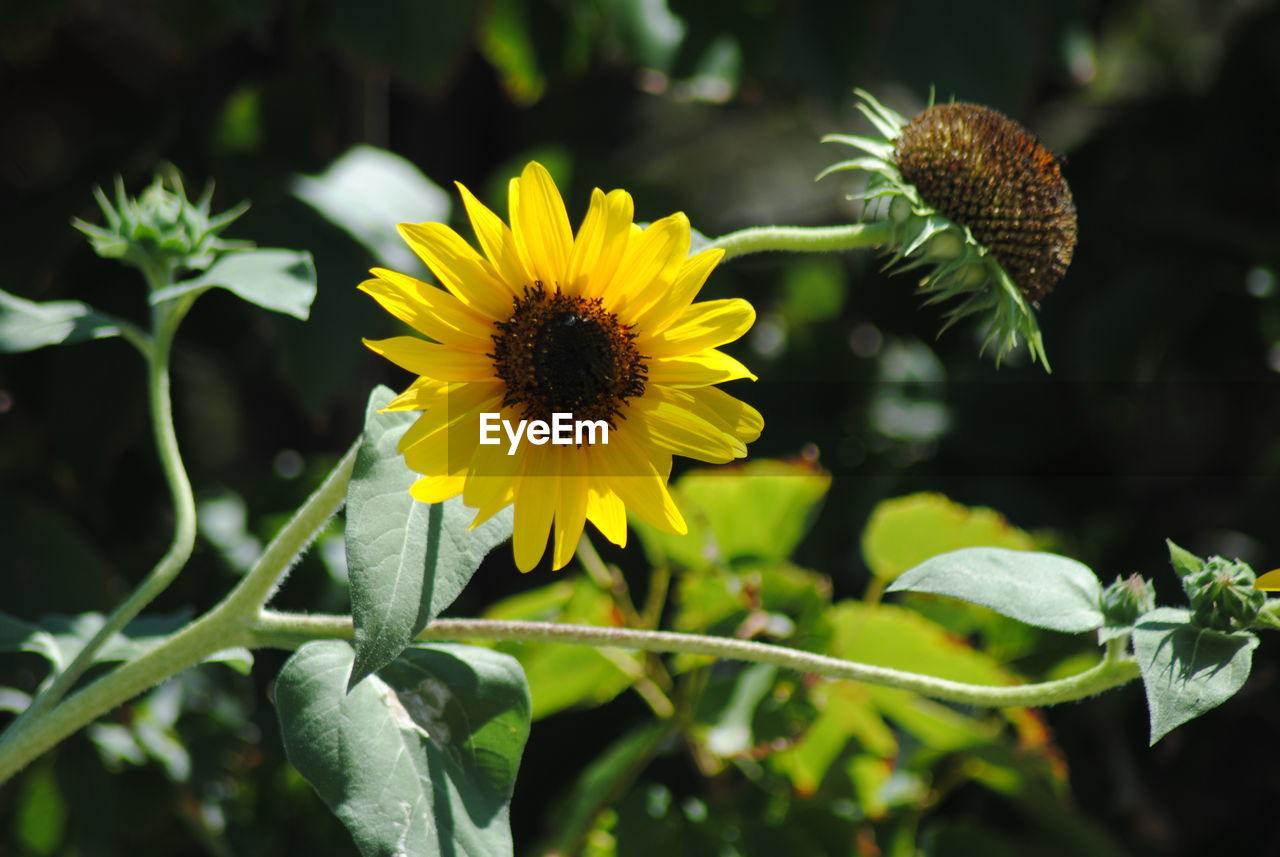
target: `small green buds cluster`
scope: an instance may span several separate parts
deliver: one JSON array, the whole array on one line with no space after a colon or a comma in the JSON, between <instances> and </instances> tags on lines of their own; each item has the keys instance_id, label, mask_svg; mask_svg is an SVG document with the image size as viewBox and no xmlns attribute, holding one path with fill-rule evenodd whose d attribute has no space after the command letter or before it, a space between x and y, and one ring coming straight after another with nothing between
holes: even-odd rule
<instances>
[{"instance_id":1,"label":"small green buds cluster","mask_svg":"<svg viewBox=\"0 0 1280 857\"><path fill-rule=\"evenodd\" d=\"M1132 626L1142 615L1156 609L1156 593L1152 582L1135 573L1126 578L1119 577L1103 591L1101 599L1101 609L1108 626Z\"/></svg>"},{"instance_id":2,"label":"small green buds cluster","mask_svg":"<svg viewBox=\"0 0 1280 857\"><path fill-rule=\"evenodd\" d=\"M220 233L247 210L249 204L243 203L217 215L211 215L212 185L194 202L188 199L180 178L172 168L166 175L157 175L152 184L136 197L127 195L122 178L117 177L114 203L101 188L95 189L95 196L103 213L106 225L98 226L76 218L74 226L87 236L97 254L105 258L119 259L141 270L149 276L178 268L201 270L208 268L223 252L251 247L249 243L220 239Z\"/></svg>"},{"instance_id":3,"label":"small green buds cluster","mask_svg":"<svg viewBox=\"0 0 1280 857\"><path fill-rule=\"evenodd\" d=\"M1215 556L1203 560L1169 541L1171 563L1180 576L1185 591L1191 603L1193 624L1203 628L1226 632L1239 630L1252 625L1266 601L1266 593L1255 588L1256 574L1248 564Z\"/></svg>"}]
</instances>

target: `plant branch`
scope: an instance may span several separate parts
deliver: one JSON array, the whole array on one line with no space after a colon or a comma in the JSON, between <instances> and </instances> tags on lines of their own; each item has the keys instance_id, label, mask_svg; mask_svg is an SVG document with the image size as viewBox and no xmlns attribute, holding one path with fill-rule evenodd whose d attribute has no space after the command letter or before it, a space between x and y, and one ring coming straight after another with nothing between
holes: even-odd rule
<instances>
[{"instance_id":1,"label":"plant branch","mask_svg":"<svg viewBox=\"0 0 1280 857\"><path fill-rule=\"evenodd\" d=\"M781 646L751 641L669 632L537 622L457 619L432 621L416 638L421 641L458 640L493 640L527 642L549 642L673 653L684 653L770 664L807 673L906 689L931 698L985 707L1043 706L1085 698L1133 680L1139 673L1137 663L1131 658L1104 660L1089 670L1064 679L1026 685L992 686L964 683L831 657ZM351 639L352 627L350 617L286 614L264 610L254 628L253 645L294 648L311 639Z\"/></svg>"},{"instance_id":2,"label":"plant branch","mask_svg":"<svg viewBox=\"0 0 1280 857\"><path fill-rule=\"evenodd\" d=\"M830 252L873 247L889 243L893 236L893 225L884 221L824 227L770 226L752 227L730 233L712 240L701 249L718 248L725 250L725 260L752 253L768 251L815 252Z\"/></svg>"},{"instance_id":3,"label":"plant branch","mask_svg":"<svg viewBox=\"0 0 1280 857\"><path fill-rule=\"evenodd\" d=\"M169 548L154 568L123 602L119 604L66 668L56 676L9 728L13 730L55 706L94 662L97 654L110 638L121 630L172 583L189 559L194 548L196 532L196 512L191 485L182 460L173 420L169 366L171 346L178 325L191 305L187 303L155 306L152 313L154 336L144 354L148 360L148 394L154 440L174 509L174 531ZM149 284L154 289L163 285L151 282L148 276Z\"/></svg>"}]
</instances>

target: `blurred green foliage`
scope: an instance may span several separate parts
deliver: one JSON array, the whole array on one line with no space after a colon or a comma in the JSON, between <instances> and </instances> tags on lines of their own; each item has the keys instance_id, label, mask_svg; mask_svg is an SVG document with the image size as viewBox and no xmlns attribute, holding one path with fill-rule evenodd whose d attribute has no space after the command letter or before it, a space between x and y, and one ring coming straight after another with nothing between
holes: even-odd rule
<instances>
[{"instance_id":1,"label":"blurred green foliage","mask_svg":"<svg viewBox=\"0 0 1280 857\"><path fill-rule=\"evenodd\" d=\"M762 379L737 391L767 417L753 455L780 458L719 477L691 472L678 486L697 535L678 545L642 532L643 549L604 557L643 602L659 568L672 576L663 626L752 636L905 665L922 639L953 654L929 666L963 675L1050 677L1081 668L1090 648L958 603L914 595L890 605L855 601L879 567L866 527L891 510L880 501L926 491L994 510L1109 575L1139 571L1176 590L1158 549L1164 537L1270 569L1279 555L1280 212L1270 121L1280 103L1280 8L1262 0L1062 0L1025 4L899 0L829 3L770 0L492 0L485 2L76 3L48 0L0 7L0 286L32 301L85 301L126 320L146 314L140 282L92 254L69 220L96 217L91 191L121 173L136 188L168 160L195 186L217 179L217 208L253 199L227 237L313 251L320 284L309 322L263 314L215 292L186 321L174 365L180 436L203 498L241 497L249 514L232 539L266 541L358 432L369 388L408 380L362 352L358 337L389 334L389 320L353 287L380 258L302 190L358 144L394 151L442 189L459 179L496 205L514 164L542 158L577 211L593 185L631 189L642 220L684 209L704 235L762 222L837 223L856 216L839 186L810 180L831 158L815 140L826 131L859 131L849 90L864 85L908 115L936 92L1008 111L1062 153L1080 212L1081 243L1072 269L1039 315L1056 372L983 362L964 330L935 339L938 314L918 306L909 277L885 278L868 255L818 259L748 258L714 274L706 296L751 298L761 321L739 353ZM538 854L536 843L593 854L972 854L1185 854L1277 851L1277 835L1236 821L1267 818L1278 789L1261 765L1224 771L1223 759L1274 756L1275 659L1264 646L1242 695L1146 751L1146 717L1136 689L1051 712L976 713L884 691L687 658L668 662L686 720L656 724L644 695L627 692L653 666L638 656L525 645L536 716L511 814L519 853ZM284 758L267 688L283 656L265 651L251 677L204 665L70 741L0 794L0 853L352 854L348 835ZM165 548L168 503L147 435L141 364L112 341L6 357L0 365L0 521L6 613L27 619L108 609ZM616 623L615 606L583 575L517 577L501 559L487 562L453 612ZM231 548L211 537L157 610L211 604L238 573ZM285 608L347 609L340 557L328 549L303 560L278 600ZM44 675L44 658L28 651L5 658L0 686L30 694ZM745 500L759 528L727 534L717 523L738 487L770 498ZM891 651L869 629L906 641Z\"/></svg>"}]
</instances>

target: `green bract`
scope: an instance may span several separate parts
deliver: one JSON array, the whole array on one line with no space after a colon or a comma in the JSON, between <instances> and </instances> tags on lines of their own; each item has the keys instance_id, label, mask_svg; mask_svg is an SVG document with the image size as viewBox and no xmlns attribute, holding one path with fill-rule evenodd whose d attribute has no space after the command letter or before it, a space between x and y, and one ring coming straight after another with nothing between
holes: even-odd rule
<instances>
[{"instance_id":1,"label":"green bract","mask_svg":"<svg viewBox=\"0 0 1280 857\"><path fill-rule=\"evenodd\" d=\"M988 248L978 241L969 227L957 223L924 201L918 188L904 179L896 159L894 144L909 121L864 91L856 90L862 101L857 106L883 136L876 138L840 134L824 136L823 141L841 143L861 150L866 155L832 164L818 178L843 170L861 170L871 173L865 192L850 198L866 199L866 219L883 218L892 225L893 239L887 246L892 255L888 265L902 271L923 268L929 269L918 285L921 292L928 295L930 304L954 298L961 301L948 310L944 330L962 318L979 315L987 325L982 349L993 346L997 363L1024 339L1032 356L1050 369L1041 334L1031 303Z\"/></svg>"},{"instance_id":2,"label":"green bract","mask_svg":"<svg viewBox=\"0 0 1280 857\"><path fill-rule=\"evenodd\" d=\"M209 267L223 251L252 247L251 243L223 240L218 235L248 209L246 201L218 215L210 215L213 188L211 183L197 201L189 201L179 175L171 170L168 175L158 175L138 197L131 197L125 191L123 179L116 177L114 205L101 188L95 189L95 196L106 220L105 227L91 224L78 218L73 221L75 226L88 237L96 253L105 258L117 258L146 272L173 266L201 270Z\"/></svg>"}]
</instances>

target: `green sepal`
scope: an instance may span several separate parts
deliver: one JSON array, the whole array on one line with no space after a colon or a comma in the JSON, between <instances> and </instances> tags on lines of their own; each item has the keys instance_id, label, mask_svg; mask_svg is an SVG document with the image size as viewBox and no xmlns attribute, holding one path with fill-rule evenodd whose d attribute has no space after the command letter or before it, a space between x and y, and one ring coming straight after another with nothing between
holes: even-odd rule
<instances>
[{"instance_id":1,"label":"green sepal","mask_svg":"<svg viewBox=\"0 0 1280 857\"><path fill-rule=\"evenodd\" d=\"M1184 578L1189 574L1202 571L1205 566L1205 560L1180 547L1167 538L1166 543L1169 551L1171 564L1180 577Z\"/></svg>"}]
</instances>

